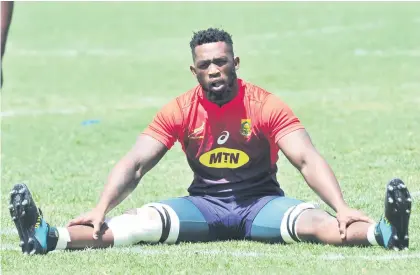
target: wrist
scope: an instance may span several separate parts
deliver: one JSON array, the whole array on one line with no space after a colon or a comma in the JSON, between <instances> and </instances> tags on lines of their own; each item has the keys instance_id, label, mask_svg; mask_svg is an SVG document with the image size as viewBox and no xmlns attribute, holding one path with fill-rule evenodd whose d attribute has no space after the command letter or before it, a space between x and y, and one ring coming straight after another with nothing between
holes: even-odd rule
<instances>
[{"instance_id":1,"label":"wrist","mask_svg":"<svg viewBox=\"0 0 420 275\"><path fill-rule=\"evenodd\" d=\"M335 212L340 212L341 210L349 208L349 206L343 201L339 203L335 205L334 204L334 208Z\"/></svg>"},{"instance_id":2,"label":"wrist","mask_svg":"<svg viewBox=\"0 0 420 275\"><path fill-rule=\"evenodd\" d=\"M106 214L108 209L108 203L107 203L100 202L96 205L95 210L103 213Z\"/></svg>"}]
</instances>

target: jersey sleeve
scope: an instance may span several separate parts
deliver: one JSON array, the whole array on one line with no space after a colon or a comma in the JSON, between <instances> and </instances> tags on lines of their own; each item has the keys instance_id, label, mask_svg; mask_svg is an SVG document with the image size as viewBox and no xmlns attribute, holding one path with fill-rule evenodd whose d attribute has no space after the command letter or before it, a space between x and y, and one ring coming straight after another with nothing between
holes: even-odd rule
<instances>
[{"instance_id":1,"label":"jersey sleeve","mask_svg":"<svg viewBox=\"0 0 420 275\"><path fill-rule=\"evenodd\" d=\"M304 129L304 127L288 105L287 105L276 96L270 94L262 107L262 115L261 119L268 137L276 143L284 136L296 130L300 129Z\"/></svg>"},{"instance_id":2,"label":"jersey sleeve","mask_svg":"<svg viewBox=\"0 0 420 275\"><path fill-rule=\"evenodd\" d=\"M152 137L156 139L165 145L169 150L178 139L180 130L182 123L182 115L181 110L176 99L174 99L163 107L155 116L153 120L143 132L143 133Z\"/></svg>"}]
</instances>

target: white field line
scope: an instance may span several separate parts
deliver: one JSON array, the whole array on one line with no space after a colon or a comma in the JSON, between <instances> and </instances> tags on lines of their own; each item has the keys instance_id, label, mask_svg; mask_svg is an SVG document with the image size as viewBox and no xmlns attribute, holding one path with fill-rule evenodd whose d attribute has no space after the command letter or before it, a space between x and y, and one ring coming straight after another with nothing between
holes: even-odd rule
<instances>
[{"instance_id":1,"label":"white field line","mask_svg":"<svg viewBox=\"0 0 420 275\"><path fill-rule=\"evenodd\" d=\"M396 260L415 259L419 259L420 257L420 253L406 254L403 253L405 252L400 253L396 252L398 253L387 255L370 255L372 256L366 255L367 256L361 255L356 255L348 256L341 254L329 254L321 256L318 258L325 260L334 260L332 261L341 260L354 260L375 261L389 261Z\"/></svg>"},{"instance_id":2,"label":"white field line","mask_svg":"<svg viewBox=\"0 0 420 275\"><path fill-rule=\"evenodd\" d=\"M0 246L2 251L21 251L20 247L16 244L18 243L14 244L2 243Z\"/></svg>"},{"instance_id":3,"label":"white field line","mask_svg":"<svg viewBox=\"0 0 420 275\"><path fill-rule=\"evenodd\" d=\"M320 200L318 201L309 201L307 202L313 204L317 207L321 206L322 205L326 205L326 203L324 201ZM411 197L414 198L420 197L420 191L416 191L414 192L410 192Z\"/></svg>"},{"instance_id":4,"label":"white field line","mask_svg":"<svg viewBox=\"0 0 420 275\"><path fill-rule=\"evenodd\" d=\"M390 57L402 56L415 57L420 57L420 49L404 50L380 50L382 49L375 50L359 49L355 49L354 51L354 55L357 56L366 56L385 57L383 58Z\"/></svg>"},{"instance_id":5,"label":"white field line","mask_svg":"<svg viewBox=\"0 0 420 275\"><path fill-rule=\"evenodd\" d=\"M16 235L16 237L18 233L16 229L14 228L2 228L0 231L0 235L6 235L4 236L11 235Z\"/></svg>"},{"instance_id":6,"label":"white field line","mask_svg":"<svg viewBox=\"0 0 420 275\"><path fill-rule=\"evenodd\" d=\"M342 33L350 31L365 31L382 28L385 24L381 22L371 22L368 23L353 25L327 26L319 28L300 30L292 30L284 32L274 33L252 34L245 37L248 39L273 39L280 38L282 39L291 37L312 36L316 36L324 34L331 34Z\"/></svg>"},{"instance_id":7,"label":"white field line","mask_svg":"<svg viewBox=\"0 0 420 275\"><path fill-rule=\"evenodd\" d=\"M15 49L11 48L8 54L19 56L31 56L54 57L76 57L85 55L90 56L100 56L115 57L128 56L139 55L139 53L135 51L131 51L122 49L99 49L101 48L84 50L76 49L52 49L48 50L20 49Z\"/></svg>"},{"instance_id":8,"label":"white field line","mask_svg":"<svg viewBox=\"0 0 420 275\"><path fill-rule=\"evenodd\" d=\"M0 113L0 117L8 117L27 116L36 116L52 114L59 114L63 115L70 114L85 113L87 110L87 108L80 107L82 108L66 109L53 109L35 110L37 109L29 110L17 110L5 111Z\"/></svg>"},{"instance_id":9,"label":"white field line","mask_svg":"<svg viewBox=\"0 0 420 275\"><path fill-rule=\"evenodd\" d=\"M330 261L345 260L374 261L391 261L413 259L420 259L420 253L415 253L409 254L405 252L391 252L391 254L385 255L348 255L332 253L316 256L311 256L305 255L309 259ZM290 255L290 256L282 254L254 252L246 252L241 250L231 251L210 250L198 249L191 249L185 254L203 255L224 256L228 256L240 258L273 258L285 260L295 260L297 257ZM146 256L161 255L170 255L174 253L183 253L178 251L174 252L165 251L154 249L144 249L141 247L127 247L125 248L116 248L106 249L107 253L111 252L120 253L129 253L138 254ZM1 244L1 250L6 251L20 251L19 245L7 244ZM82 252L88 253L92 252L92 249L87 249ZM55 251L51 253L61 253L61 251Z\"/></svg>"},{"instance_id":10,"label":"white field line","mask_svg":"<svg viewBox=\"0 0 420 275\"><path fill-rule=\"evenodd\" d=\"M412 89L410 88L416 89L420 88L420 82L405 82L407 83L403 83L399 86L403 89Z\"/></svg>"},{"instance_id":11,"label":"white field line","mask_svg":"<svg viewBox=\"0 0 420 275\"><path fill-rule=\"evenodd\" d=\"M411 196L414 197L420 197L420 191L414 191L416 192L411 192Z\"/></svg>"},{"instance_id":12,"label":"white field line","mask_svg":"<svg viewBox=\"0 0 420 275\"><path fill-rule=\"evenodd\" d=\"M118 110L143 109L153 107L161 107L165 104L169 102L172 98L168 97L143 97L141 103L135 103L128 105L105 106L101 107L95 107L77 106L68 108L46 109L24 109L8 110L0 112L0 118L11 117L31 116L52 115L63 115L80 114L85 113L89 111L105 111Z\"/></svg>"},{"instance_id":13,"label":"white field line","mask_svg":"<svg viewBox=\"0 0 420 275\"><path fill-rule=\"evenodd\" d=\"M168 97L152 97L142 97L141 102L127 105L105 106L92 107L80 106L69 107L65 108L43 109L23 109L7 110L0 112L0 118L17 117L39 116L46 115L65 115L80 114L85 113L89 111L105 111L124 110L141 109L153 107L161 107L165 104L169 102L172 98ZM310 94L328 91L333 92L351 91L355 89L352 88L344 87L342 88L315 89L300 91L298 90L299 94L306 93ZM272 92L280 96L287 94L291 95L297 93L291 90L279 90L279 91ZM369 87L360 87L360 89L366 90L368 89L373 89Z\"/></svg>"},{"instance_id":14,"label":"white field line","mask_svg":"<svg viewBox=\"0 0 420 275\"><path fill-rule=\"evenodd\" d=\"M14 47L9 47L7 54L19 56L40 56L65 57L92 56L118 57L125 56L138 56L143 55L142 51L138 51L134 49L107 49L103 48L81 49L73 49L69 48L65 49L20 49L14 45ZM260 39L268 40L280 38L280 39L307 36L315 36L327 34L334 34L352 31L366 31L383 27L385 25L380 22L374 22L370 23L360 24L355 25L329 26L318 28L302 30L293 30L282 32L273 32L258 34L251 34L239 40L262 40ZM166 45L171 41L178 44L180 40L179 38L169 38L164 40L166 41L161 45ZM159 42L159 38L155 41L153 41L153 45Z\"/></svg>"}]
</instances>

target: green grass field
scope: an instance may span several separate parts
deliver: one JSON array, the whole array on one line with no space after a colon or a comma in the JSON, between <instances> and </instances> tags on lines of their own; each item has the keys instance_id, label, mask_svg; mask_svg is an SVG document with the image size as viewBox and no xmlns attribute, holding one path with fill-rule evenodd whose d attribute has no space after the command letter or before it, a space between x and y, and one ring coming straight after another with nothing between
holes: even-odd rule
<instances>
[{"instance_id":1,"label":"green grass field","mask_svg":"<svg viewBox=\"0 0 420 275\"><path fill-rule=\"evenodd\" d=\"M420 3L114 3L20 3L16 5L3 67L5 79L2 95L1 260L2 274L420 274L420 217L416 200L420 195ZM59 252L37 257L23 257L18 248L18 238L8 213L8 194L13 184L22 181L29 185L48 222L59 226L94 206L110 169L127 150L163 104L197 83L189 71L191 60L189 45L192 31L210 27L222 27L233 34L235 51L242 61L239 76L278 95L291 106L309 131L316 145L331 165L341 183L345 198L351 206L361 209L376 219L382 214L385 185L390 178L398 176L406 182L414 198L410 234L410 250L406 252L392 252L377 248L342 248L318 245L300 244L287 246L238 241L203 244L160 245L95 251ZM146 176L137 190L110 214L115 215L126 209L162 199L186 195L192 176L179 144L164 157L159 165ZM306 186L301 175L281 156L278 177L288 196L310 201L320 202L316 195ZM81 122L95 118L101 123L83 126Z\"/></svg>"}]
</instances>

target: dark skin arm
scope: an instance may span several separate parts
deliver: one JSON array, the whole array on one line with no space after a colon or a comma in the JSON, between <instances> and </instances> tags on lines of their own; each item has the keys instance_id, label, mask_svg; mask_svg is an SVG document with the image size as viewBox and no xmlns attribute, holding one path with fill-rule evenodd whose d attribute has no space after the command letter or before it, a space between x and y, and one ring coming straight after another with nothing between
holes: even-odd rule
<instances>
[{"instance_id":1,"label":"dark skin arm","mask_svg":"<svg viewBox=\"0 0 420 275\"><path fill-rule=\"evenodd\" d=\"M129 152L115 165L110 174L104 188L97 205L93 210L69 222L68 226L90 224L94 226L93 238L97 239L106 214L124 200L137 186L144 175L155 166L166 153L167 149L162 143L147 135L142 134L138 138L135 144Z\"/></svg>"},{"instance_id":2,"label":"dark skin arm","mask_svg":"<svg viewBox=\"0 0 420 275\"><path fill-rule=\"evenodd\" d=\"M143 176L156 165L167 152L167 148L162 143L147 135L140 135L132 149L120 160L112 170L108 178L107 184L105 186L98 204L97 207L106 213L107 213L125 199L137 186Z\"/></svg>"},{"instance_id":3,"label":"dark skin arm","mask_svg":"<svg viewBox=\"0 0 420 275\"><path fill-rule=\"evenodd\" d=\"M318 194L323 201L336 211L340 229L341 237L345 238L347 226L356 221L374 222L362 213L349 207L344 200L339 184L332 170L328 164L315 148L306 130L300 129L288 134L279 140L277 144L287 158L300 172L309 186Z\"/></svg>"}]
</instances>

